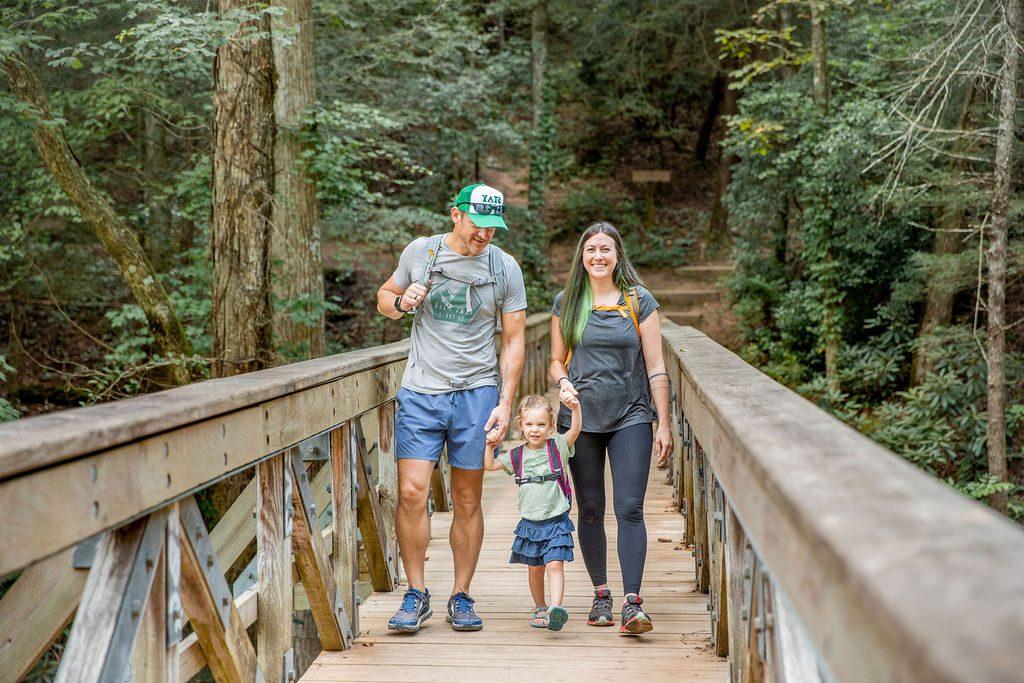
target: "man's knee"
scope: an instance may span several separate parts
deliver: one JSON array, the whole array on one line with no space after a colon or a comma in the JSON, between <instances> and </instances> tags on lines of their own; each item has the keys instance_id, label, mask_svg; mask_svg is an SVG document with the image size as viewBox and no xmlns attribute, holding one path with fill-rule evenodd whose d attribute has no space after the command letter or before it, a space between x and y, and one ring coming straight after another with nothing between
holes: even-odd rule
<instances>
[{"instance_id":1,"label":"man's knee","mask_svg":"<svg viewBox=\"0 0 1024 683\"><path fill-rule=\"evenodd\" d=\"M453 470L451 493L453 506L455 515L459 516L478 513L481 507L482 485L482 471Z\"/></svg>"},{"instance_id":2,"label":"man's knee","mask_svg":"<svg viewBox=\"0 0 1024 683\"><path fill-rule=\"evenodd\" d=\"M399 504L403 509L410 510L415 510L426 507L429 483L425 484L408 477L399 482Z\"/></svg>"},{"instance_id":3,"label":"man's knee","mask_svg":"<svg viewBox=\"0 0 1024 683\"><path fill-rule=\"evenodd\" d=\"M459 515L470 514L474 514L481 509L481 491L473 489L465 489L461 490L452 490L452 502L455 514Z\"/></svg>"}]
</instances>

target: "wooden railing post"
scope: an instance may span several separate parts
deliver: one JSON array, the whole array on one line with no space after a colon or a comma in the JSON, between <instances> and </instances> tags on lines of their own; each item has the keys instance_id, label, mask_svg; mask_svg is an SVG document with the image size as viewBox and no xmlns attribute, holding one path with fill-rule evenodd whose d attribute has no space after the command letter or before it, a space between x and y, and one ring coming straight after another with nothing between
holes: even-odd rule
<instances>
[{"instance_id":1,"label":"wooden railing post","mask_svg":"<svg viewBox=\"0 0 1024 683\"><path fill-rule=\"evenodd\" d=\"M694 466L693 462L694 446L694 438L692 428L684 415L682 421L682 439L683 449L681 455L681 471L680 475L682 486L682 500L684 505L685 520L684 541L687 545L695 546L696 540L694 502Z\"/></svg>"},{"instance_id":2,"label":"wooden railing post","mask_svg":"<svg viewBox=\"0 0 1024 683\"><path fill-rule=\"evenodd\" d=\"M378 464L379 470L377 488L380 498L387 547L392 559L396 580L401 580L401 564L395 522L399 493L394 439L395 431L396 401L388 401L377 407L378 434Z\"/></svg>"},{"instance_id":3,"label":"wooden railing post","mask_svg":"<svg viewBox=\"0 0 1024 683\"><path fill-rule=\"evenodd\" d=\"M268 683L286 681L289 656L292 646L292 618L293 602L291 565L292 553L292 540L291 533L293 512L291 502L292 477L286 462L287 454L280 454L271 457L257 465L255 482L256 490L256 528L258 600L256 630L258 663Z\"/></svg>"},{"instance_id":4,"label":"wooden railing post","mask_svg":"<svg viewBox=\"0 0 1024 683\"><path fill-rule=\"evenodd\" d=\"M358 606L356 598L356 584L359 572L356 530L356 497L353 492L354 484L354 463L350 437L350 424L346 423L331 431L331 452L332 496L334 532L334 548L333 561L335 584L339 589L352 632L358 634Z\"/></svg>"},{"instance_id":5,"label":"wooden railing post","mask_svg":"<svg viewBox=\"0 0 1024 683\"><path fill-rule=\"evenodd\" d=\"M692 471L693 475L692 503L694 523L694 554L696 566L696 583L698 591L706 593L709 589L710 579L709 556L708 549L707 508L705 490L705 463L706 459L699 443L694 440Z\"/></svg>"}]
</instances>

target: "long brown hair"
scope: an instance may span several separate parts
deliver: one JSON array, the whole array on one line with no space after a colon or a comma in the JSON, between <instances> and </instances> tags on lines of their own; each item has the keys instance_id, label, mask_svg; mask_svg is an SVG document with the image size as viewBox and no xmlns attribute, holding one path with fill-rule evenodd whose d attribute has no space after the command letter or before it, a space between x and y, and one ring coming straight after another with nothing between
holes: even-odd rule
<instances>
[{"instance_id":1,"label":"long brown hair","mask_svg":"<svg viewBox=\"0 0 1024 683\"><path fill-rule=\"evenodd\" d=\"M600 221L592 224L582 233L578 243L564 290L561 311L561 331L566 348L573 349L582 337L591 313L593 298L588 275L583 265L583 252L586 242L599 232L609 235L613 240L616 248L617 262L613 276L616 287L625 295L629 289L642 284L642 280L629 259L619 232L612 224L606 221Z\"/></svg>"}]
</instances>

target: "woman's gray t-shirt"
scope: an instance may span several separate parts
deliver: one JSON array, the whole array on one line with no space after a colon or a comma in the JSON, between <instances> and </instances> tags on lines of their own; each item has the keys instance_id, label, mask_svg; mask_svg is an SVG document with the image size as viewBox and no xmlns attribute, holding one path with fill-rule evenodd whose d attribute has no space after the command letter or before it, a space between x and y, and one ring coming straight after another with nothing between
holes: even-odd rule
<instances>
[{"instance_id":1,"label":"woman's gray t-shirt","mask_svg":"<svg viewBox=\"0 0 1024 683\"><path fill-rule=\"evenodd\" d=\"M570 380L579 393L583 423L582 431L605 433L615 431L634 424L652 422L654 418L647 370L638 333L628 312L625 317L617 311L595 311L591 315L580 342L574 349L567 372ZM644 322L660 305L646 288L637 286L638 322ZM571 413L562 405L558 417L558 425L567 429L571 423ZM564 291L554 298L551 314L560 317ZM620 296L619 305L625 305L624 297Z\"/></svg>"}]
</instances>

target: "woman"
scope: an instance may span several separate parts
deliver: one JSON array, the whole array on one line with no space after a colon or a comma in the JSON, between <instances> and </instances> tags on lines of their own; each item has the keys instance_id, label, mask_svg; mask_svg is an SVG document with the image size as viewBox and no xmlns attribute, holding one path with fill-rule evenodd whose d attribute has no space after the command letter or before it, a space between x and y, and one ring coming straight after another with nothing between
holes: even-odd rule
<instances>
[{"instance_id":1,"label":"woman","mask_svg":"<svg viewBox=\"0 0 1024 683\"><path fill-rule=\"evenodd\" d=\"M620 235L612 224L600 221L587 228L579 242L565 289L555 297L552 310L551 357L550 373L563 403L558 420L560 428L567 431L572 415L565 406L575 396L582 406L583 424L570 465L578 502L578 536L585 563L596 592L587 624L598 626L612 625L612 600L606 577L605 494L605 453L610 459L618 534L617 547L624 587L620 632L637 634L652 630L651 620L641 607L640 591L647 544L643 507L653 448L660 464L665 461L673 446L670 426L668 378L663 359L657 301L644 287L626 255ZM652 395L657 412L659 426L652 434Z\"/></svg>"}]
</instances>

